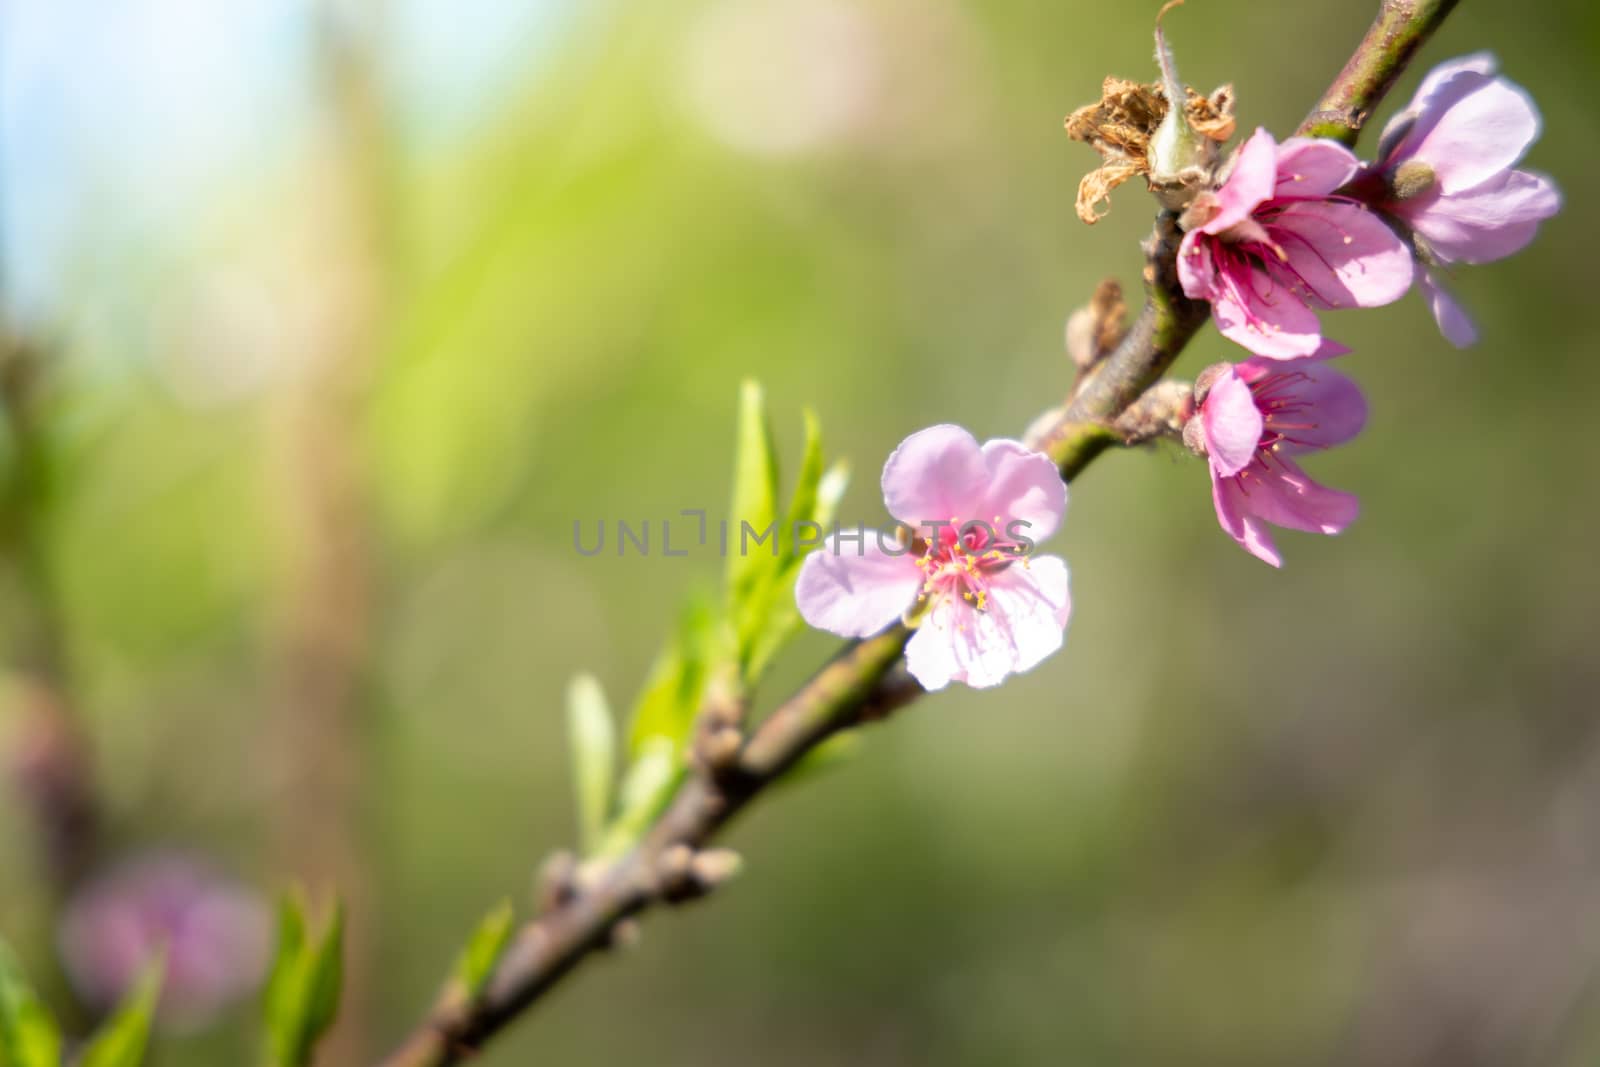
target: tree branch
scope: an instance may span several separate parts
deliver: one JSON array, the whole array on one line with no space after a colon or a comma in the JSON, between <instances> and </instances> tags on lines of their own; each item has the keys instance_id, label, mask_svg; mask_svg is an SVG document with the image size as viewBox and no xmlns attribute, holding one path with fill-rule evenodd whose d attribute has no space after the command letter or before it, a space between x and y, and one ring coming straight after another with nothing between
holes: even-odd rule
<instances>
[{"instance_id":1,"label":"tree branch","mask_svg":"<svg viewBox=\"0 0 1600 1067\"><path fill-rule=\"evenodd\" d=\"M1428 40L1459 0L1383 0L1380 12L1350 60L1297 131L1299 135L1329 138L1352 147L1373 111L1397 81L1418 49Z\"/></svg>"},{"instance_id":2,"label":"tree branch","mask_svg":"<svg viewBox=\"0 0 1600 1067\"><path fill-rule=\"evenodd\" d=\"M681 859L706 845L737 813L823 741L841 731L879 717L923 694L904 669L903 652L911 632L898 624L880 635L851 643L756 728L731 767L715 773L699 766L634 850L554 894L544 914L523 928L509 946L486 990L474 1000L448 989L428 1017L380 1067L443 1067L460 1062L532 1004L591 953L612 945L626 920L658 902L675 902L708 892L714 883L684 884ZM1179 233L1175 216L1163 212L1144 247L1146 304L1124 338L1064 405L1041 416L1027 435L1029 445L1051 455L1068 483L1119 438L1109 424L1165 373L1207 318L1208 306L1184 297L1175 272ZM1367 117L1456 0L1385 0L1372 28L1301 131L1353 143Z\"/></svg>"}]
</instances>

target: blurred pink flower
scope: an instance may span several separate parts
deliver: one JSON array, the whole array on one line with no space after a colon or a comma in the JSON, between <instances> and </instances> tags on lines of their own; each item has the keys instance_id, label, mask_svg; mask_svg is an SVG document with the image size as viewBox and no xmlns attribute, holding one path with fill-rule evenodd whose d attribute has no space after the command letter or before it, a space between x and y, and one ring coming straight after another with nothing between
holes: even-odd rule
<instances>
[{"instance_id":1,"label":"blurred pink flower","mask_svg":"<svg viewBox=\"0 0 1600 1067\"><path fill-rule=\"evenodd\" d=\"M270 923L266 908L254 894L223 877L196 858L176 853L140 856L94 881L72 898L61 925L61 947L68 975L86 1001L104 1008L118 1002L149 961L164 950L166 964L159 1018L167 1026L185 1030L203 1027L228 1005L254 992L263 975L270 943Z\"/></svg>"},{"instance_id":2,"label":"blurred pink flower","mask_svg":"<svg viewBox=\"0 0 1600 1067\"><path fill-rule=\"evenodd\" d=\"M1334 194L1358 172L1359 162L1349 150L1332 141L1296 137L1277 146L1268 131L1259 130L1237 150L1227 180L1213 193L1203 193L1186 212L1185 224L1192 227L1182 240L1178 262L1181 285L1189 297L1209 301L1220 332L1261 357L1290 358L1315 354L1322 342L1316 308L1375 307L1395 301L1407 291L1413 279L1412 257L1404 242L1379 218L1356 201Z\"/></svg>"},{"instance_id":3,"label":"blurred pink flower","mask_svg":"<svg viewBox=\"0 0 1600 1067\"><path fill-rule=\"evenodd\" d=\"M1378 160L1354 187L1377 209L1400 222L1411 234L1424 265L1421 282L1442 333L1461 348L1477 340L1473 323L1447 291L1434 267L1456 263L1481 264L1509 256L1531 243L1540 222L1554 215L1561 207L1561 194L1547 177L1513 168L1540 133L1540 115L1527 93L1506 79L1494 76L1495 64L1491 54L1480 53L1443 63L1426 76L1409 106L1389 122L1380 141Z\"/></svg>"},{"instance_id":4,"label":"blurred pink flower","mask_svg":"<svg viewBox=\"0 0 1600 1067\"><path fill-rule=\"evenodd\" d=\"M889 513L918 534L887 547L869 531L859 541L834 535L804 561L795 591L800 612L810 625L849 637L871 636L910 611L918 623L907 649L907 668L926 689L936 690L955 680L977 688L996 685L1010 674L1028 670L1060 647L1070 612L1068 569L1060 558L1029 556L1034 543L1051 536L1064 516L1067 491L1052 460L1011 440L991 440L982 446L959 426L939 425L911 435L891 454L883 470L882 489ZM855 552L843 551L841 541L855 545Z\"/></svg>"},{"instance_id":5,"label":"blurred pink flower","mask_svg":"<svg viewBox=\"0 0 1600 1067\"><path fill-rule=\"evenodd\" d=\"M1358 515L1357 497L1316 484L1294 463L1293 456L1338 445L1356 436L1366 421L1366 403L1356 383L1329 368L1324 360L1345 350L1329 341L1314 356L1292 361L1253 358L1236 365L1222 364L1207 371L1196 385L1203 393L1197 416L1202 447L1209 460L1216 514L1223 529L1250 553L1276 567L1282 563L1265 524L1328 535L1340 533Z\"/></svg>"}]
</instances>

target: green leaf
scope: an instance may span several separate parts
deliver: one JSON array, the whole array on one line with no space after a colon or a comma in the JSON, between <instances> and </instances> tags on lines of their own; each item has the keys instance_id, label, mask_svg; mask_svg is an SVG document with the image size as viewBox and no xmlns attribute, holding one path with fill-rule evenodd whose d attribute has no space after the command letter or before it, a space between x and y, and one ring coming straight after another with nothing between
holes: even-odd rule
<instances>
[{"instance_id":1,"label":"green leaf","mask_svg":"<svg viewBox=\"0 0 1600 1067\"><path fill-rule=\"evenodd\" d=\"M843 459L833 464L820 481L811 519L820 526L826 528L830 527L837 513L838 507L848 487L850 476L849 463Z\"/></svg>"},{"instance_id":2,"label":"green leaf","mask_svg":"<svg viewBox=\"0 0 1600 1067\"><path fill-rule=\"evenodd\" d=\"M705 600L696 598L688 604L681 616L676 631L654 665L635 708L629 738L629 754L635 758L656 738L667 738L679 749L686 748L704 690L717 624L715 613Z\"/></svg>"},{"instance_id":3,"label":"green leaf","mask_svg":"<svg viewBox=\"0 0 1600 1067\"><path fill-rule=\"evenodd\" d=\"M805 433L801 466L786 518L783 543L782 561L785 567L799 557L798 541L794 529L796 522L814 520L818 500L819 486L824 476L825 464L819 420L813 411L808 408L802 411Z\"/></svg>"},{"instance_id":4,"label":"green leaf","mask_svg":"<svg viewBox=\"0 0 1600 1067\"><path fill-rule=\"evenodd\" d=\"M728 520L726 587L735 629L743 630L741 612L751 593L763 583L779 562L769 549L751 542L746 552L742 525L746 523L759 535L777 522L778 467L772 433L762 388L753 381L745 381L741 389L736 440L734 485ZM779 532L773 535L780 544L782 539Z\"/></svg>"},{"instance_id":5,"label":"green leaf","mask_svg":"<svg viewBox=\"0 0 1600 1067\"><path fill-rule=\"evenodd\" d=\"M647 741L624 777L620 790L618 815L608 828L599 855L613 856L625 851L637 841L670 799L684 773L685 765L678 744L669 738L657 736Z\"/></svg>"},{"instance_id":6,"label":"green leaf","mask_svg":"<svg viewBox=\"0 0 1600 1067\"><path fill-rule=\"evenodd\" d=\"M47 1010L28 984L9 948L0 940L0 1063L7 1067L61 1067L61 1038L59 1030Z\"/></svg>"},{"instance_id":7,"label":"green leaf","mask_svg":"<svg viewBox=\"0 0 1600 1067\"><path fill-rule=\"evenodd\" d=\"M299 1036L299 1011L301 961L305 953L306 927L303 902L297 893L284 893L278 900L277 946L272 967L263 991L263 1009L271 1054L271 1063L278 1065L292 1065Z\"/></svg>"},{"instance_id":8,"label":"green leaf","mask_svg":"<svg viewBox=\"0 0 1600 1067\"><path fill-rule=\"evenodd\" d=\"M797 553L784 562L783 568L773 576L765 590L760 625L747 635L741 635L741 660L744 684L752 685L760 678L782 647L799 628L800 616L794 598L794 586L804 556ZM839 460L821 476L809 502L811 510L807 516L795 511L790 523L804 519L814 522L825 530L830 528L849 481L848 463Z\"/></svg>"},{"instance_id":9,"label":"green leaf","mask_svg":"<svg viewBox=\"0 0 1600 1067\"><path fill-rule=\"evenodd\" d=\"M336 901L321 936L312 937L306 915L307 906L300 894L286 894L280 899L278 951L263 995L271 1062L276 1067L307 1067L316 1044L337 1016L342 987L344 912L341 904Z\"/></svg>"},{"instance_id":10,"label":"green leaf","mask_svg":"<svg viewBox=\"0 0 1600 1067\"><path fill-rule=\"evenodd\" d=\"M165 961L157 958L148 965L115 1013L99 1030L78 1061L77 1067L140 1067L144 1060L154 1015L159 1002Z\"/></svg>"},{"instance_id":11,"label":"green leaf","mask_svg":"<svg viewBox=\"0 0 1600 1067\"><path fill-rule=\"evenodd\" d=\"M585 853L592 852L599 844L610 810L615 775L616 743L614 722L600 683L590 674L580 674L569 684L567 704L569 737L573 767L575 796L581 844Z\"/></svg>"},{"instance_id":12,"label":"green leaf","mask_svg":"<svg viewBox=\"0 0 1600 1067\"><path fill-rule=\"evenodd\" d=\"M502 902L483 919L470 937L456 965L455 976L467 998L474 1001L480 996L494 972L514 930L515 915L513 906L509 900Z\"/></svg>"},{"instance_id":13,"label":"green leaf","mask_svg":"<svg viewBox=\"0 0 1600 1067\"><path fill-rule=\"evenodd\" d=\"M820 484L824 476L824 462L820 426L814 412L804 410L805 439L799 476L779 534L781 549L776 565L763 571L755 584L744 590L729 589L729 616L733 626L740 685L747 688L755 684L781 637L771 633L774 615L794 614L784 602L792 594L792 574L800 559L798 524L812 521L817 506Z\"/></svg>"},{"instance_id":14,"label":"green leaf","mask_svg":"<svg viewBox=\"0 0 1600 1067\"><path fill-rule=\"evenodd\" d=\"M342 903L335 901L331 918L321 939L311 957L305 1002L305 1047L308 1061L310 1051L336 1019L341 1001L343 978L343 949L345 918Z\"/></svg>"},{"instance_id":15,"label":"green leaf","mask_svg":"<svg viewBox=\"0 0 1600 1067\"><path fill-rule=\"evenodd\" d=\"M861 739L856 731L847 729L826 739L806 753L779 780L786 785L809 780L847 762L856 756L861 746Z\"/></svg>"}]
</instances>

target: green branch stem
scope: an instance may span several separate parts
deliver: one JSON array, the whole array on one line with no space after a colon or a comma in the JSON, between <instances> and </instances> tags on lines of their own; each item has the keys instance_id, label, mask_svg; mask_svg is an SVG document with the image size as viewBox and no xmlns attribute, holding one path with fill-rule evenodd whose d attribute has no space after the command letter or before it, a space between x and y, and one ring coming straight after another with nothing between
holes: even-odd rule
<instances>
[{"instance_id":1,"label":"green branch stem","mask_svg":"<svg viewBox=\"0 0 1600 1067\"><path fill-rule=\"evenodd\" d=\"M694 862L708 854L702 851L735 815L825 740L913 701L924 692L905 671L903 652L912 632L900 624L879 635L852 642L752 730L742 746L725 755L701 751L675 797L632 850L591 870L559 862L554 868L568 873L544 894L544 912L518 931L485 987L473 998L447 988L430 1015L380 1067L447 1067L470 1056L590 955L625 940L631 918L657 903L677 903L708 893L728 872ZM1051 456L1069 483L1104 451L1123 442L1111 423L1163 376L1207 319L1208 306L1184 297L1175 272L1179 233L1175 216L1164 211L1144 246L1146 303L1117 347L1090 373L1063 405L1040 416L1026 437L1029 444ZM1371 30L1299 132L1353 143L1367 118L1456 0L1385 0Z\"/></svg>"},{"instance_id":2,"label":"green branch stem","mask_svg":"<svg viewBox=\"0 0 1600 1067\"><path fill-rule=\"evenodd\" d=\"M1368 120L1410 62L1460 0L1385 0L1361 44L1327 91L1296 132L1300 135L1332 139L1352 147Z\"/></svg>"}]
</instances>

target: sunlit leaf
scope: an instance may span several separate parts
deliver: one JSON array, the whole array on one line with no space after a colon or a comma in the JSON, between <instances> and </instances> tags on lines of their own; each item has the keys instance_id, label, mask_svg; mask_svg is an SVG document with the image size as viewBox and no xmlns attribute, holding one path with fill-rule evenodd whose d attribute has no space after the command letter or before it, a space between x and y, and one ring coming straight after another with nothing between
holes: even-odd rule
<instances>
[{"instance_id":1,"label":"sunlit leaf","mask_svg":"<svg viewBox=\"0 0 1600 1067\"><path fill-rule=\"evenodd\" d=\"M677 744L668 738L658 736L647 741L632 763L621 784L618 814L608 828L600 850L601 855L616 855L634 844L651 824L670 799L683 775L685 765Z\"/></svg>"},{"instance_id":2,"label":"sunlit leaf","mask_svg":"<svg viewBox=\"0 0 1600 1067\"><path fill-rule=\"evenodd\" d=\"M797 522L814 521L820 484L825 474L825 463L820 424L814 412L808 408L802 411L805 433L801 464L785 521L782 561L786 567L801 554L794 527Z\"/></svg>"},{"instance_id":3,"label":"sunlit leaf","mask_svg":"<svg viewBox=\"0 0 1600 1067\"><path fill-rule=\"evenodd\" d=\"M736 438L734 484L728 520L726 589L736 630L744 630L743 616L752 600L752 595L781 563L776 553L783 538L777 529L778 463L763 391L754 381L746 381L741 389ZM752 532L747 540L745 534L747 525ZM769 535L773 541L757 541Z\"/></svg>"},{"instance_id":4,"label":"sunlit leaf","mask_svg":"<svg viewBox=\"0 0 1600 1067\"><path fill-rule=\"evenodd\" d=\"M700 705L715 637L717 621L715 613L703 599L693 599L685 608L674 635L653 666L635 709L629 735L629 755L635 759L655 738L667 738L679 750L686 746Z\"/></svg>"},{"instance_id":5,"label":"sunlit leaf","mask_svg":"<svg viewBox=\"0 0 1600 1067\"><path fill-rule=\"evenodd\" d=\"M798 553L784 561L784 567L773 576L763 591L760 625L741 637L741 661L745 683L752 684L760 678L782 647L799 630L800 618L794 595L794 586L805 553ZM806 521L814 523L821 531L814 536L827 536L849 481L849 466L840 460L821 476L809 502L809 515L795 511L789 522Z\"/></svg>"},{"instance_id":6,"label":"sunlit leaf","mask_svg":"<svg viewBox=\"0 0 1600 1067\"><path fill-rule=\"evenodd\" d=\"M468 999L476 999L487 985L514 930L515 915L511 901L504 901L484 918L470 937L456 965L455 975Z\"/></svg>"},{"instance_id":7,"label":"sunlit leaf","mask_svg":"<svg viewBox=\"0 0 1600 1067\"><path fill-rule=\"evenodd\" d=\"M24 977L15 959L4 942L0 942L0 1064L4 1067L61 1067L61 1037L57 1026Z\"/></svg>"},{"instance_id":8,"label":"sunlit leaf","mask_svg":"<svg viewBox=\"0 0 1600 1067\"><path fill-rule=\"evenodd\" d=\"M78 1067L139 1067L144 1061L155 1011L159 1003L164 967L163 961L157 960L148 965L115 1013L99 1030L77 1062Z\"/></svg>"},{"instance_id":9,"label":"sunlit leaf","mask_svg":"<svg viewBox=\"0 0 1600 1067\"><path fill-rule=\"evenodd\" d=\"M580 838L585 852L591 852L598 847L610 810L615 776L616 732L612 716L600 683L592 675L585 674L575 677L569 686L567 704L569 737Z\"/></svg>"},{"instance_id":10,"label":"sunlit leaf","mask_svg":"<svg viewBox=\"0 0 1600 1067\"><path fill-rule=\"evenodd\" d=\"M316 1044L338 1015L343 977L343 945L344 915L341 903L336 902L320 936L311 936L304 899L298 894L286 894L280 899L278 949L264 994L264 1009L270 1057L274 1067L307 1067Z\"/></svg>"},{"instance_id":11,"label":"sunlit leaf","mask_svg":"<svg viewBox=\"0 0 1600 1067\"><path fill-rule=\"evenodd\" d=\"M855 730L848 730L833 735L806 752L782 778L782 782L787 785L809 780L847 762L856 756L861 746L861 738Z\"/></svg>"}]
</instances>

